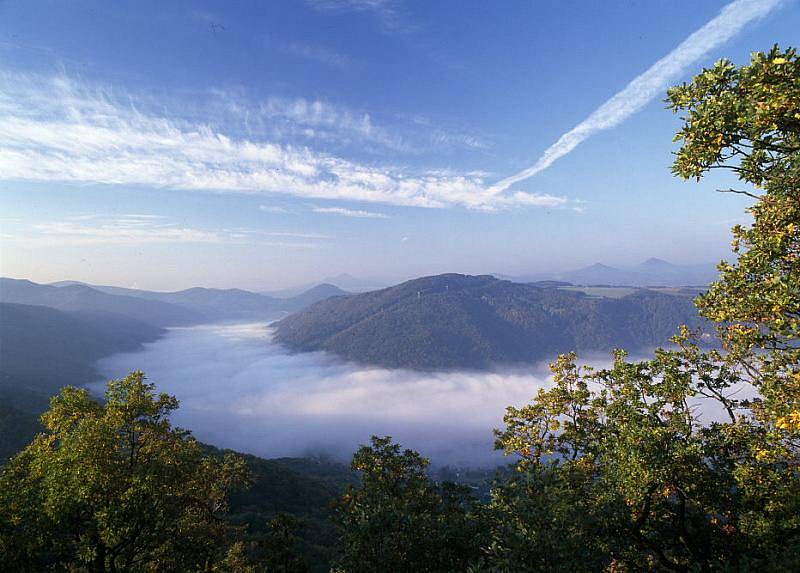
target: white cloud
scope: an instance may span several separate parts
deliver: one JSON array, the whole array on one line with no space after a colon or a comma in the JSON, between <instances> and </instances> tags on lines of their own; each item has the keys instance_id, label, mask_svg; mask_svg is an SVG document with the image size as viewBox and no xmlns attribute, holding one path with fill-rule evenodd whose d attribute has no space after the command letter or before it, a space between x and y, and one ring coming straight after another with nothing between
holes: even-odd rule
<instances>
[{"instance_id":1,"label":"white cloud","mask_svg":"<svg viewBox=\"0 0 800 573\"><path fill-rule=\"evenodd\" d=\"M333 238L327 235L314 233L294 232L264 232L265 235L275 237L284 237L304 239L330 239Z\"/></svg>"},{"instance_id":2,"label":"white cloud","mask_svg":"<svg viewBox=\"0 0 800 573\"><path fill-rule=\"evenodd\" d=\"M765 16L782 4L784 0L737 0L725 6L717 16L687 38L676 48L641 74L574 128L560 137L558 141L547 149L534 165L495 184L491 190L499 194L514 184L529 178L546 169L557 160L574 150L578 145L596 133L615 127L640 110L655 98L665 93L666 88L711 51L720 46L735 36L749 23Z\"/></svg>"},{"instance_id":3,"label":"white cloud","mask_svg":"<svg viewBox=\"0 0 800 573\"><path fill-rule=\"evenodd\" d=\"M286 214L290 211L286 208L281 206L267 205L260 205L259 208L260 211L273 214Z\"/></svg>"},{"instance_id":4,"label":"white cloud","mask_svg":"<svg viewBox=\"0 0 800 573\"><path fill-rule=\"evenodd\" d=\"M437 127L430 135L432 143L438 147L446 147L455 146L464 147L472 149L485 149L489 146L478 137L470 134L464 133L451 132Z\"/></svg>"},{"instance_id":5,"label":"white cloud","mask_svg":"<svg viewBox=\"0 0 800 573\"><path fill-rule=\"evenodd\" d=\"M137 109L130 98L106 88L79 83L63 76L53 77L0 73L0 178L7 180L50 181L129 185L211 192L232 192L254 194L281 194L314 199L361 201L397 205L436 208L459 206L473 209L495 210L522 205L559 207L568 203L565 197L520 193L502 197L491 192L480 174L408 173L405 169L364 164L301 147L229 136L205 124L182 120ZM292 113L324 123L328 118L325 106L301 105ZM368 117L357 120L353 127L370 132Z\"/></svg>"},{"instance_id":6,"label":"white cloud","mask_svg":"<svg viewBox=\"0 0 800 573\"><path fill-rule=\"evenodd\" d=\"M356 218L363 218L386 219L390 217L382 213L363 210L357 210L335 207L313 207L314 213L332 214Z\"/></svg>"},{"instance_id":7,"label":"white cloud","mask_svg":"<svg viewBox=\"0 0 800 573\"><path fill-rule=\"evenodd\" d=\"M450 125L447 120L440 118L436 121L419 114L384 115L379 122L368 112L325 100L299 97L271 96L261 100L252 100L244 89L210 89L211 99L205 105L196 103L188 106L185 101L166 106L185 116L188 107L198 122L213 119L217 130L230 133L244 132L248 138L264 138L279 142L296 143L300 141L312 146L324 145L328 153L344 153L344 149L374 156L386 156L394 162L399 154L417 156L456 150L485 151L492 145L489 141L463 126ZM162 110L166 102L161 100L155 104Z\"/></svg>"},{"instance_id":8,"label":"white cloud","mask_svg":"<svg viewBox=\"0 0 800 573\"><path fill-rule=\"evenodd\" d=\"M401 137L391 135L384 129L377 127L368 113L358 113L344 107L317 100L308 100L304 98L286 98L272 97L261 104L258 110L260 117L272 123L273 130L282 134L299 135L309 139L335 140L345 143L350 139L377 143L383 147L396 150L407 151L412 149Z\"/></svg>"},{"instance_id":9,"label":"white cloud","mask_svg":"<svg viewBox=\"0 0 800 573\"><path fill-rule=\"evenodd\" d=\"M301 249L313 249L322 246L320 242L333 238L322 234L287 231L272 231L243 228L213 230L201 229L176 224L161 216L133 214L114 216L93 214L70 217L63 220L43 222L29 225L8 236L9 241L44 247L95 245L131 245L197 243L220 243L268 246Z\"/></svg>"},{"instance_id":10,"label":"white cloud","mask_svg":"<svg viewBox=\"0 0 800 573\"><path fill-rule=\"evenodd\" d=\"M435 149L462 148L472 150L485 150L490 147L490 143L485 140L483 136L479 136L456 126L443 127L437 124L430 118L422 114L402 115L402 117L421 130L426 136L429 146Z\"/></svg>"},{"instance_id":11,"label":"white cloud","mask_svg":"<svg viewBox=\"0 0 800 573\"><path fill-rule=\"evenodd\" d=\"M92 224L73 221L60 221L35 224L31 226L35 236L26 237L26 241L41 245L59 246L64 245L129 244L178 243L222 243L225 237L215 232L171 225L156 225L148 224L141 220L123 217L103 223L97 222Z\"/></svg>"}]
</instances>

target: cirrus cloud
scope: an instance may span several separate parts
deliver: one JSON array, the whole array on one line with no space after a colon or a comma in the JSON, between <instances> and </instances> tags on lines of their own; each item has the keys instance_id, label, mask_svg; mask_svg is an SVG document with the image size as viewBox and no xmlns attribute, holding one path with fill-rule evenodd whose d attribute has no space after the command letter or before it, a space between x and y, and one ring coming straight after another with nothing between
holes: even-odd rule
<instances>
[{"instance_id":1,"label":"cirrus cloud","mask_svg":"<svg viewBox=\"0 0 800 573\"><path fill-rule=\"evenodd\" d=\"M389 215L377 212L362 210L358 210L336 207L313 207L313 212L317 213L338 215L347 217L360 218L387 219Z\"/></svg>"},{"instance_id":2,"label":"cirrus cloud","mask_svg":"<svg viewBox=\"0 0 800 573\"><path fill-rule=\"evenodd\" d=\"M480 174L415 173L400 167L366 164L301 147L271 141L232 137L208 125L136 108L129 96L122 96L106 87L82 83L63 75L52 77L0 72L0 177L6 180L49 181L143 186L168 189L255 194L282 194L305 198L356 201L429 208L461 207L489 211L523 205L556 207L568 203L566 198L552 195L520 193L501 197L491 192ZM326 108L305 105L296 113L327 122ZM368 122L362 118L361 129L370 129Z\"/></svg>"},{"instance_id":3,"label":"cirrus cloud","mask_svg":"<svg viewBox=\"0 0 800 573\"><path fill-rule=\"evenodd\" d=\"M145 214L128 214L116 216L92 214L75 216L60 220L40 222L16 229L14 233L7 234L5 238L9 243L16 242L44 247L103 245L194 244L233 244L269 246L302 250L319 248L323 242L334 238L323 234L278 230L269 230L245 228L213 229L204 229L177 224L162 216Z\"/></svg>"}]
</instances>

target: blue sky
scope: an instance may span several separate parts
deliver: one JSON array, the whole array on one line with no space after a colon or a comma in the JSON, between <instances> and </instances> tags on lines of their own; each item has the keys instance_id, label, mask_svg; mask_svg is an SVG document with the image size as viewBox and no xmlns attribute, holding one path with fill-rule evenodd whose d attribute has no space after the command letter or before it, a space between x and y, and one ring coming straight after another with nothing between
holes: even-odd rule
<instances>
[{"instance_id":1,"label":"blue sky","mask_svg":"<svg viewBox=\"0 0 800 573\"><path fill-rule=\"evenodd\" d=\"M0 274L42 281L66 279L171 290L196 285L264 289L291 286L342 273L392 280L439 272L526 274L570 269L591 263L628 264L653 256L683 263L711 262L728 255L729 226L743 219L744 200L713 191L732 182L719 175L697 184L677 181L668 172L679 120L663 107L663 86L686 80L722 56L744 64L752 51L799 43L800 9L792 0L600 2L412 2L397 0L304 0L275 2L61 2L0 0Z\"/></svg>"}]
</instances>

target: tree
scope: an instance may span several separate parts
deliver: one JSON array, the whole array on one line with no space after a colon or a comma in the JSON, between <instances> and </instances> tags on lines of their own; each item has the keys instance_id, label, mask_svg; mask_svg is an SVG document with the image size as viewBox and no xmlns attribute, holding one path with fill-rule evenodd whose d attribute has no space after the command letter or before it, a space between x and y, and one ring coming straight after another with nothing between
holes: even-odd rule
<instances>
[{"instance_id":1,"label":"tree","mask_svg":"<svg viewBox=\"0 0 800 573\"><path fill-rule=\"evenodd\" d=\"M800 62L795 49L780 50L776 45L769 53L754 53L751 65L739 68L724 60L698 76L692 83L670 89L669 100L672 110L689 112L683 128L675 138L683 143L672 170L682 178L699 177L713 168L734 171L740 180L762 191L732 190L727 191L749 194L756 202L749 210L755 222L748 227L738 225L733 230L733 247L738 256L737 263L720 265L721 277L697 303L703 314L720 324L719 335L732 360L745 369L747 378L758 388L764 403L756 405L754 413L765 424L795 435L800 428L800 380L798 376L800 325ZM772 436L778 440L788 435L779 433Z\"/></svg>"},{"instance_id":2,"label":"tree","mask_svg":"<svg viewBox=\"0 0 800 573\"><path fill-rule=\"evenodd\" d=\"M267 522L267 533L260 542L263 553L263 562L267 573L307 573L310 569L305 561L296 554L295 546L298 540L294 533L302 527L302 522L296 518L286 513L279 513Z\"/></svg>"},{"instance_id":3,"label":"tree","mask_svg":"<svg viewBox=\"0 0 800 573\"><path fill-rule=\"evenodd\" d=\"M529 406L508 409L505 428L498 436L498 447L519 457L518 471L534 483L549 475L568 490L553 495L587 509L577 527L594 526L595 540L583 535L594 551L604 553L604 567L610 570L703 571L783 571L800 569L800 300L800 62L794 49L754 53L750 64L739 68L724 60L668 93L669 107L685 116L676 139L682 143L672 169L679 177L700 179L711 169L731 169L747 187L725 190L752 197L752 225L733 228L736 262L720 264L720 279L695 302L703 316L716 323L717 349L699 345L698 334L685 328L674 337L675 348L658 350L650 361L629 362L624 352L617 351L612 368L597 371L577 367L575 355L562 356L553 365L555 386L540 392ZM703 417L698 404L715 403L720 414L714 421ZM554 514L558 531L567 531L574 514ZM536 570L555 570L555 557ZM534 531L530 542L541 543L543 535ZM539 484L526 502L546 490ZM743 398L749 387L755 397Z\"/></svg>"},{"instance_id":4,"label":"tree","mask_svg":"<svg viewBox=\"0 0 800 573\"><path fill-rule=\"evenodd\" d=\"M429 462L413 450L403 450L388 437L373 437L370 446L362 446L354 456L351 467L361 475L361 487L349 487L336 506L336 518L342 529L340 569L349 573L374 572L410 573L463 571L474 557L479 546L476 542L477 529L470 515L474 503L467 488L450 483L436 484L424 473Z\"/></svg>"},{"instance_id":5,"label":"tree","mask_svg":"<svg viewBox=\"0 0 800 573\"><path fill-rule=\"evenodd\" d=\"M0 475L0 569L7 571L141 572L234 571L236 548L231 546L228 527L220 518L225 511L227 495L234 488L246 483L248 477L243 460L238 456L211 457L187 431L172 427L168 417L179 405L175 397L157 393L141 372L133 372L124 379L109 382L104 404L92 398L86 390L68 387L51 400L51 408L41 417L45 430L6 466Z\"/></svg>"}]
</instances>

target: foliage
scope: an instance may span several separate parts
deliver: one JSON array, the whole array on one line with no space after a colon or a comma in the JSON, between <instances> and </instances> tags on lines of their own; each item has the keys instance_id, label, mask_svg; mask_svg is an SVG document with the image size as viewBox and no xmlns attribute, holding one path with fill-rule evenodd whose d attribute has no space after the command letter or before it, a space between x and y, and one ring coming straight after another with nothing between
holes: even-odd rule
<instances>
[{"instance_id":1,"label":"foliage","mask_svg":"<svg viewBox=\"0 0 800 573\"><path fill-rule=\"evenodd\" d=\"M709 169L730 169L743 181L763 190L758 194L745 191L757 200L749 210L755 222L748 227L740 225L734 228L733 248L739 256L736 264L722 264L722 277L698 303L702 313L721 324L720 335L731 355L729 360L738 362L759 390L764 404L755 404L754 415L769 428L786 432L774 434L773 444L800 430L800 380L797 366L800 356L797 341L800 336L800 59L793 48L782 51L776 45L770 52L754 54L750 65L738 69L725 60L700 75L689 85L673 88L669 95L673 109L690 111L684 128L677 136L684 144L677 156L674 171L682 177L700 177Z\"/></svg>"},{"instance_id":2,"label":"foliage","mask_svg":"<svg viewBox=\"0 0 800 573\"><path fill-rule=\"evenodd\" d=\"M134 372L124 379L109 382L105 405L92 399L87 391L68 387L52 400L50 410L41 417L45 430L3 469L0 481L0 569L19 571L204 571L227 558L229 528L220 518L226 509L228 493L248 480L243 460L233 454L220 458L205 455L201 446L187 432L170 426L169 415L178 405L176 398L155 392L153 385L146 382L141 372Z\"/></svg>"},{"instance_id":3,"label":"foliage","mask_svg":"<svg viewBox=\"0 0 800 573\"><path fill-rule=\"evenodd\" d=\"M361 474L361 487L350 487L336 505L337 520L343 530L340 561L341 570L352 573L365 572L447 572L464 570L477 551L476 537L479 531L470 516L474 502L467 488L450 483L436 484L424 473L429 462L414 451L402 449L389 438L372 437L371 446L362 446L353 457L352 468Z\"/></svg>"},{"instance_id":4,"label":"foliage","mask_svg":"<svg viewBox=\"0 0 800 573\"><path fill-rule=\"evenodd\" d=\"M668 93L670 108L685 115L673 171L682 178L700 178L710 169L731 169L748 188L728 191L752 197L752 225L734 228L735 263L720 264L720 279L695 301L702 315L715 325L716 346L700 345L701 333L684 326L674 335L672 348L657 350L651 360L631 362L624 351L615 351L613 366L600 370L578 365L576 353L562 355L552 365L554 383L525 406L508 408L504 428L497 432L497 447L517 457L516 476L497 482L486 506L468 506L462 523L480 524L471 542L480 546L478 553L463 553L471 572L554 571L658 571L705 572L791 571L800 569L800 237L800 61L794 49L755 53L750 64L739 68L724 60ZM369 564L408 563L420 556L418 570L430 570L435 552L427 543L441 532L453 543L460 539L447 529L421 536L436 513L426 504L431 488L419 456L385 440L358 451L353 465L365 475L363 487L342 499L346 571L371 571Z\"/></svg>"},{"instance_id":5,"label":"foliage","mask_svg":"<svg viewBox=\"0 0 800 573\"><path fill-rule=\"evenodd\" d=\"M541 465L528 468L498 482L493 487L489 503L482 507L478 516L486 538L481 548L481 557L472 564L470 571L474 573L530 571L571 572L602 570L608 554L618 542L618 537L600 537L600 531L613 529L608 519L613 517L613 512L604 513L586 471L575 465L568 472Z\"/></svg>"},{"instance_id":6,"label":"foliage","mask_svg":"<svg viewBox=\"0 0 800 573\"><path fill-rule=\"evenodd\" d=\"M313 573L327 572L334 557L337 531L330 517L330 505L344 490L348 484L354 483L354 474L343 464L316 458L284 458L267 460L249 455L242 455L252 480L248 488L231 491L228 497L229 509L223 516L226 522L236 529L236 538L240 540L223 562L215 565L218 569L244 559L251 566L268 564L271 557L265 548L270 546L271 529L268 524L279 514L288 514L301 525L292 532L292 551L303 558ZM38 421L38 416L29 412L47 410L39 404L38 395L28 399L17 391L0 396L0 452L9 458L23 449L43 427ZM222 458L229 453L203 444L203 452L210 457ZM1 465L8 460L0 460Z\"/></svg>"},{"instance_id":7,"label":"foliage","mask_svg":"<svg viewBox=\"0 0 800 573\"><path fill-rule=\"evenodd\" d=\"M750 65L739 68L723 60L688 83L668 91L671 108L687 114L677 139L683 143L673 166L677 176L699 178L710 169L727 168L760 191L729 190L753 197L753 225L733 229L738 261L720 265L721 279L696 301L702 315L717 324L718 349L704 350L697 344L697 334L685 328L675 336L676 349L658 350L652 360L630 363L620 350L611 369L596 371L577 367L575 354L563 356L553 364L555 387L541 391L529 406L509 409L498 443L507 453L519 455L519 472L535 477L555 473L562 481L581 474L567 496L581 493L591 506L583 523L597 526L597 549L606 552L606 567L615 570L719 571L794 570L800 566L800 372L798 342L800 323L800 63L794 50L773 49L767 54L754 54ZM716 403L717 419L703 418L698 407L702 402L705 413Z\"/></svg>"},{"instance_id":8,"label":"foliage","mask_svg":"<svg viewBox=\"0 0 800 573\"><path fill-rule=\"evenodd\" d=\"M296 521L291 528L291 552L302 557L313 573L327 573L335 556L337 540L337 529L331 518L331 503L341 495L349 484L355 483L355 476L345 464L317 458L296 458L264 459L246 454L245 460L253 481L249 488L231 493L230 508L227 518L232 524L244 528L243 540L247 547L247 553L259 561L270 561L269 553L264 549L273 545L275 530L270 525L274 520L287 515ZM215 455L223 455L218 451L214 451Z\"/></svg>"},{"instance_id":9,"label":"foliage","mask_svg":"<svg viewBox=\"0 0 800 573\"><path fill-rule=\"evenodd\" d=\"M268 533L262 541L262 549L264 553L264 564L268 572L281 573L307 573L309 569L307 563L300 557L296 553L297 538L294 532L302 527L302 523L296 518L281 512L268 522Z\"/></svg>"}]
</instances>

